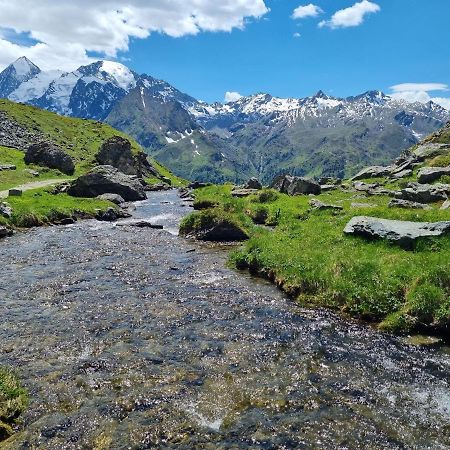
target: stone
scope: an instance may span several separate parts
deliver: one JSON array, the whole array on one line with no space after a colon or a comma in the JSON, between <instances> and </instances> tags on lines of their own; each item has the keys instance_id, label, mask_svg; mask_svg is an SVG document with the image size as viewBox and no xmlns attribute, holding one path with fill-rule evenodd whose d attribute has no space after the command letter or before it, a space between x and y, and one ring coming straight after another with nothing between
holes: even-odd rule
<instances>
[{"instance_id":1,"label":"stone","mask_svg":"<svg viewBox=\"0 0 450 450\"><path fill-rule=\"evenodd\" d=\"M152 191L150 192L159 191L163 191L170 190L171 188L171 186L167 184L163 183L156 183L158 184L153 184L144 186L145 191Z\"/></svg>"},{"instance_id":2,"label":"stone","mask_svg":"<svg viewBox=\"0 0 450 450\"><path fill-rule=\"evenodd\" d=\"M111 193L108 193L100 195L97 198L101 200L109 201L118 205L125 203L125 201L120 195Z\"/></svg>"},{"instance_id":3,"label":"stone","mask_svg":"<svg viewBox=\"0 0 450 450\"><path fill-rule=\"evenodd\" d=\"M371 183L369 184L361 181L357 181L352 183L354 190L361 192L367 192L370 190L376 189L376 188L380 187L380 184L378 183Z\"/></svg>"},{"instance_id":4,"label":"stone","mask_svg":"<svg viewBox=\"0 0 450 450\"><path fill-rule=\"evenodd\" d=\"M450 166L446 167L425 167L419 170L417 178L418 182L422 184L428 183L432 183L432 182L437 180L446 175L450 177Z\"/></svg>"},{"instance_id":5,"label":"stone","mask_svg":"<svg viewBox=\"0 0 450 450\"><path fill-rule=\"evenodd\" d=\"M192 182L188 185L189 190L190 189L197 189L209 186L211 185L211 183L207 183L196 181Z\"/></svg>"},{"instance_id":6,"label":"stone","mask_svg":"<svg viewBox=\"0 0 450 450\"><path fill-rule=\"evenodd\" d=\"M111 165L127 175L135 175L141 178L150 176L151 175L156 176L160 175L147 159L147 156L143 152L133 153L131 142L127 139L117 135L106 140L101 146L96 156L96 159L99 165Z\"/></svg>"},{"instance_id":7,"label":"stone","mask_svg":"<svg viewBox=\"0 0 450 450\"><path fill-rule=\"evenodd\" d=\"M393 168L392 166L371 166L363 169L350 179L351 181L355 181L364 179L380 177L384 177L390 175Z\"/></svg>"},{"instance_id":8,"label":"stone","mask_svg":"<svg viewBox=\"0 0 450 450\"><path fill-rule=\"evenodd\" d=\"M450 149L450 145L446 144L436 143L424 143L426 144L421 144L416 147L413 151L414 155L419 158L423 161L425 159L434 157L448 153Z\"/></svg>"},{"instance_id":9,"label":"stone","mask_svg":"<svg viewBox=\"0 0 450 450\"><path fill-rule=\"evenodd\" d=\"M72 217L66 217L62 219L58 222L58 225L70 225L75 223L76 222L76 218Z\"/></svg>"},{"instance_id":10,"label":"stone","mask_svg":"<svg viewBox=\"0 0 450 450\"><path fill-rule=\"evenodd\" d=\"M244 186L244 189L249 189L260 190L262 189L262 185L258 179L254 177L251 177Z\"/></svg>"},{"instance_id":11,"label":"stone","mask_svg":"<svg viewBox=\"0 0 450 450\"><path fill-rule=\"evenodd\" d=\"M4 165L0 165L0 171L3 171L16 170L16 166L15 165L7 164L2 164Z\"/></svg>"},{"instance_id":12,"label":"stone","mask_svg":"<svg viewBox=\"0 0 450 450\"><path fill-rule=\"evenodd\" d=\"M81 176L72 182L67 194L77 197L96 197L103 194L109 194L111 193L120 195L126 201L131 201L146 200L146 195L144 189L139 181L131 176L124 174L110 165L96 167L86 174Z\"/></svg>"},{"instance_id":13,"label":"stone","mask_svg":"<svg viewBox=\"0 0 450 450\"><path fill-rule=\"evenodd\" d=\"M9 228L4 226L0 226L0 238L4 238L12 235L13 233L13 231Z\"/></svg>"},{"instance_id":14,"label":"stone","mask_svg":"<svg viewBox=\"0 0 450 450\"><path fill-rule=\"evenodd\" d=\"M413 171L410 169L406 169L395 173L391 175L391 178L396 179L401 179L407 177L409 177L413 175Z\"/></svg>"},{"instance_id":15,"label":"stone","mask_svg":"<svg viewBox=\"0 0 450 450\"><path fill-rule=\"evenodd\" d=\"M234 189L231 191L231 195L234 197L241 198L246 197L253 194L255 194L259 191L256 189Z\"/></svg>"},{"instance_id":16,"label":"stone","mask_svg":"<svg viewBox=\"0 0 450 450\"><path fill-rule=\"evenodd\" d=\"M356 216L349 221L344 230L345 234L361 236L370 239L384 239L396 244L405 249L411 249L416 241L421 238L433 237L437 237L445 235L450 235L450 221L430 223L428 222L413 222L383 219L365 216Z\"/></svg>"},{"instance_id":17,"label":"stone","mask_svg":"<svg viewBox=\"0 0 450 450\"><path fill-rule=\"evenodd\" d=\"M30 169L25 169L24 172L29 174L30 175L34 177L39 177L40 175L41 174L37 171Z\"/></svg>"},{"instance_id":18,"label":"stone","mask_svg":"<svg viewBox=\"0 0 450 450\"><path fill-rule=\"evenodd\" d=\"M322 192L326 192L338 189L339 187L339 185L337 184L321 184L320 187Z\"/></svg>"},{"instance_id":19,"label":"stone","mask_svg":"<svg viewBox=\"0 0 450 450\"><path fill-rule=\"evenodd\" d=\"M160 229L160 230L164 228L163 225L158 224L154 224L148 221L144 220L135 220L133 221L126 221L118 223L117 226L129 226L139 228L145 228Z\"/></svg>"},{"instance_id":20,"label":"stone","mask_svg":"<svg viewBox=\"0 0 450 450\"><path fill-rule=\"evenodd\" d=\"M12 209L10 205L8 203L4 202L2 203L0 203L0 216L7 218L10 218L12 215Z\"/></svg>"},{"instance_id":21,"label":"stone","mask_svg":"<svg viewBox=\"0 0 450 450\"><path fill-rule=\"evenodd\" d=\"M319 210L324 210L328 209L335 210L341 210L344 208L340 205L326 204L321 201L317 199L312 199L309 201L309 205L314 209Z\"/></svg>"},{"instance_id":22,"label":"stone","mask_svg":"<svg viewBox=\"0 0 450 450\"><path fill-rule=\"evenodd\" d=\"M368 203L364 203L354 202L350 204L351 208L372 208L377 206L378 205Z\"/></svg>"},{"instance_id":23,"label":"stone","mask_svg":"<svg viewBox=\"0 0 450 450\"><path fill-rule=\"evenodd\" d=\"M413 183L408 183L407 187L398 192L395 193L395 197L399 199L408 200L413 202L422 203L431 203L439 201L446 200L450 192L450 185L442 184L434 184L436 185Z\"/></svg>"},{"instance_id":24,"label":"stone","mask_svg":"<svg viewBox=\"0 0 450 450\"><path fill-rule=\"evenodd\" d=\"M8 194L10 196L22 196L23 191L21 189L15 188L11 188L13 189L9 189Z\"/></svg>"},{"instance_id":25,"label":"stone","mask_svg":"<svg viewBox=\"0 0 450 450\"><path fill-rule=\"evenodd\" d=\"M65 174L72 175L75 170L75 164L71 157L61 149L52 143L46 142L41 142L39 143L30 145L26 151L24 160L26 164L35 164L58 170Z\"/></svg>"},{"instance_id":26,"label":"stone","mask_svg":"<svg viewBox=\"0 0 450 450\"><path fill-rule=\"evenodd\" d=\"M131 214L125 212L125 211L111 207L110 207L103 211L101 210L97 210L95 217L97 220L111 222L121 218L126 218L131 216Z\"/></svg>"},{"instance_id":27,"label":"stone","mask_svg":"<svg viewBox=\"0 0 450 450\"><path fill-rule=\"evenodd\" d=\"M292 196L302 194L306 195L310 194L319 195L321 192L321 188L319 184L313 180L308 178L286 175L282 175L275 178L272 183L270 187L281 192Z\"/></svg>"},{"instance_id":28,"label":"stone","mask_svg":"<svg viewBox=\"0 0 450 450\"><path fill-rule=\"evenodd\" d=\"M322 177L318 179L318 183L321 185L333 185L337 186L342 184L342 179L338 178L330 177Z\"/></svg>"},{"instance_id":29,"label":"stone","mask_svg":"<svg viewBox=\"0 0 450 450\"><path fill-rule=\"evenodd\" d=\"M409 209L407 208L415 209L419 209L430 210L433 208L432 207L426 204L414 202L413 201L398 199L392 199L387 206L391 208L394 207Z\"/></svg>"},{"instance_id":30,"label":"stone","mask_svg":"<svg viewBox=\"0 0 450 450\"><path fill-rule=\"evenodd\" d=\"M443 210L445 210L450 209L450 200L446 200L442 205L440 209Z\"/></svg>"}]
</instances>

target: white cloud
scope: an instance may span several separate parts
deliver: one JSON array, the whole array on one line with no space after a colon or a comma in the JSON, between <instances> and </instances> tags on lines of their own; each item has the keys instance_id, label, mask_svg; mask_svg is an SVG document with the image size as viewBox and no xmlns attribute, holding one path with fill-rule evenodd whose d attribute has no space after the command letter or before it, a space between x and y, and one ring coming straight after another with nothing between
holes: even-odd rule
<instances>
[{"instance_id":1,"label":"white cloud","mask_svg":"<svg viewBox=\"0 0 450 450\"><path fill-rule=\"evenodd\" d=\"M45 69L58 67L69 71L82 63L90 62L86 52L96 52L111 58L117 56L118 52L127 52L131 38L147 38L151 33L158 32L174 37L197 34L201 32L231 31L236 28L244 28L246 21L251 18L260 18L269 11L264 0L222 0L218 2L207 0L128 0L124 2L120 0L38 0L23 0L19 1L7 0L0 0L0 28L11 30L17 33L29 33L30 37L39 43L33 43L29 46L15 43L0 33L0 69L18 57L25 55Z\"/></svg>"},{"instance_id":2,"label":"white cloud","mask_svg":"<svg viewBox=\"0 0 450 450\"><path fill-rule=\"evenodd\" d=\"M301 34L297 32L293 34L293 37L296 38L300 38L301 36Z\"/></svg>"},{"instance_id":3,"label":"white cloud","mask_svg":"<svg viewBox=\"0 0 450 450\"><path fill-rule=\"evenodd\" d=\"M231 91L226 91L224 99L225 103L233 102L238 100L243 97L242 96L240 93Z\"/></svg>"},{"instance_id":4,"label":"white cloud","mask_svg":"<svg viewBox=\"0 0 450 450\"><path fill-rule=\"evenodd\" d=\"M432 101L449 110L450 110L450 97L437 97L430 95L430 93L437 92L445 92L450 91L450 89L448 85L441 83L403 83L389 87L392 91L391 97L405 100L409 102L418 102L425 103Z\"/></svg>"},{"instance_id":5,"label":"white cloud","mask_svg":"<svg viewBox=\"0 0 450 450\"><path fill-rule=\"evenodd\" d=\"M320 14L324 12L323 11L319 6L312 4L307 4L309 5L299 6L293 11L292 18L295 19L301 19L309 17L316 17Z\"/></svg>"},{"instance_id":6,"label":"white cloud","mask_svg":"<svg viewBox=\"0 0 450 450\"><path fill-rule=\"evenodd\" d=\"M338 11L327 21L323 21L319 23L319 27L324 27L326 26L334 29L339 28L353 27L361 25L363 23L364 19L367 14L379 12L381 9L379 5L367 0L363 0L360 2L356 3L352 6Z\"/></svg>"}]
</instances>

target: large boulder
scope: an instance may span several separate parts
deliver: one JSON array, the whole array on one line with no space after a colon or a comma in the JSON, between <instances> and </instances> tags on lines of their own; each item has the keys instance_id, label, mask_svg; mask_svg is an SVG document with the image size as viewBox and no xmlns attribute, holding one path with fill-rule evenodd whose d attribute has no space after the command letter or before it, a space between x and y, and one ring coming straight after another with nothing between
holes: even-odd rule
<instances>
[{"instance_id":1,"label":"large boulder","mask_svg":"<svg viewBox=\"0 0 450 450\"><path fill-rule=\"evenodd\" d=\"M258 179L254 177L251 177L244 186L244 189L254 189L258 190L262 189L262 185Z\"/></svg>"},{"instance_id":2,"label":"large boulder","mask_svg":"<svg viewBox=\"0 0 450 450\"><path fill-rule=\"evenodd\" d=\"M73 182L68 190L68 194L77 197L96 197L100 195L112 193L120 195L125 201L134 201L147 199L143 186L135 176L126 175L110 165L103 165L96 167L86 174L81 176Z\"/></svg>"},{"instance_id":3,"label":"large boulder","mask_svg":"<svg viewBox=\"0 0 450 450\"><path fill-rule=\"evenodd\" d=\"M450 166L446 167L425 167L419 170L417 178L418 182L422 184L428 183L432 183L432 182L437 180L446 175L450 177Z\"/></svg>"},{"instance_id":4,"label":"large boulder","mask_svg":"<svg viewBox=\"0 0 450 450\"><path fill-rule=\"evenodd\" d=\"M292 176L288 175L280 175L274 179L270 187L281 192L289 195L312 194L317 195L321 193L321 187L318 183L311 179L303 177Z\"/></svg>"},{"instance_id":5,"label":"large boulder","mask_svg":"<svg viewBox=\"0 0 450 450\"><path fill-rule=\"evenodd\" d=\"M73 159L61 149L52 143L46 142L40 142L29 146L25 154L24 160L26 164L35 164L58 170L68 175L72 175L75 170L75 165Z\"/></svg>"},{"instance_id":6,"label":"large boulder","mask_svg":"<svg viewBox=\"0 0 450 450\"><path fill-rule=\"evenodd\" d=\"M407 187L398 192L395 193L395 197L399 199L408 200L413 202L422 203L433 203L439 201L446 200L450 192L450 185L444 184L434 184L436 185L413 183L408 183Z\"/></svg>"},{"instance_id":7,"label":"large boulder","mask_svg":"<svg viewBox=\"0 0 450 450\"><path fill-rule=\"evenodd\" d=\"M136 175L139 177L147 177L151 175L156 176L158 175L157 171L153 167L147 159L147 157L144 153L140 152L133 154L131 142L125 138L116 135L106 140L101 146L96 156L97 162L101 165L111 165L127 175Z\"/></svg>"},{"instance_id":8,"label":"large boulder","mask_svg":"<svg viewBox=\"0 0 450 450\"><path fill-rule=\"evenodd\" d=\"M432 237L436 237L444 235L450 235L450 221L430 223L426 222L415 222L392 220L363 216L356 216L349 221L344 230L346 234L361 236L370 239L384 239L396 244L406 249L411 249L415 241L421 238Z\"/></svg>"},{"instance_id":9,"label":"large boulder","mask_svg":"<svg viewBox=\"0 0 450 450\"><path fill-rule=\"evenodd\" d=\"M350 179L354 181L371 178L382 177L390 175L393 169L393 166L371 166L363 169Z\"/></svg>"}]
</instances>

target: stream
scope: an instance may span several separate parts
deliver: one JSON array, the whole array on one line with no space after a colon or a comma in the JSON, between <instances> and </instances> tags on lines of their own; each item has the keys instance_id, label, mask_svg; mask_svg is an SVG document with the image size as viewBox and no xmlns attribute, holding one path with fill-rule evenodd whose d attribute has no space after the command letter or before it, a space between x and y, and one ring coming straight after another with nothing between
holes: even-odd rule
<instances>
[{"instance_id":1,"label":"stream","mask_svg":"<svg viewBox=\"0 0 450 450\"><path fill-rule=\"evenodd\" d=\"M329 311L302 309L268 283L226 268L227 248L188 241L177 236L178 221L190 210L174 191L152 193L146 201L137 203L136 216L165 226L165 231L84 220L66 227L37 228L0 242L2 273L0 284L0 364L14 367L30 394L30 406L23 416L23 429L1 445L1 449L434 449L450 449L450 352L444 348L420 348L375 330L369 326L344 319Z\"/></svg>"}]
</instances>

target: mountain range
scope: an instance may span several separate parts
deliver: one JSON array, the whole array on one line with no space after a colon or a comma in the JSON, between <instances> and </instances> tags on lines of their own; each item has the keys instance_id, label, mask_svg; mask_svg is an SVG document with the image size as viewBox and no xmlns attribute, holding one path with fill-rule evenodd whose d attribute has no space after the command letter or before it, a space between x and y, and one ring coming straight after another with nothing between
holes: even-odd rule
<instances>
[{"instance_id":1,"label":"mountain range","mask_svg":"<svg viewBox=\"0 0 450 450\"><path fill-rule=\"evenodd\" d=\"M371 164L385 164L425 136L442 127L450 118L450 112L435 103L411 103L393 98L378 91L370 91L354 97L342 98L331 97L320 91L316 95L302 99L274 97L263 93L240 98L233 102L208 104L183 93L168 83L145 74L138 74L120 63L109 61L99 61L79 68L72 72L44 71L23 56L0 73L0 97L32 105L64 115L102 121L133 136L150 154L184 178L218 182L240 182L251 176L256 176L266 182L282 172L298 175L343 177L352 175L361 168Z\"/></svg>"}]
</instances>

